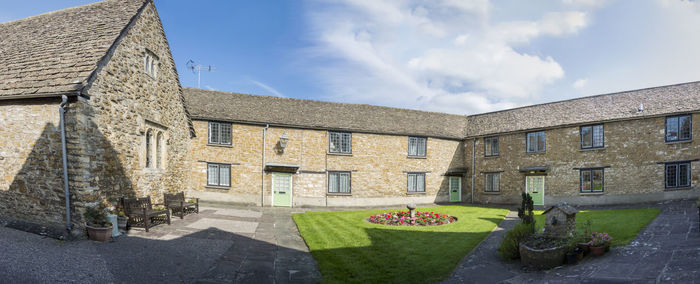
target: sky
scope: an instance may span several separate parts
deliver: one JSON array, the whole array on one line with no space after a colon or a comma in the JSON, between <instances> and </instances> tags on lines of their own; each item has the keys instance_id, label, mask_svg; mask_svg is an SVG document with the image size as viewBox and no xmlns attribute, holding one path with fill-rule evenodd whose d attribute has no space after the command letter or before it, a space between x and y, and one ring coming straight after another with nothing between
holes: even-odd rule
<instances>
[{"instance_id":1,"label":"sky","mask_svg":"<svg viewBox=\"0 0 700 284\"><path fill-rule=\"evenodd\" d=\"M227 1L155 0L183 86L197 87L197 75L186 67L189 59L205 67L214 66L201 72L201 88L243 93L340 102L369 104L459 114L474 114L586 96L700 80L700 0L498 0L363 0ZM13 1L1 0L0 22L93 2L89 0L33 0Z\"/></svg>"}]
</instances>

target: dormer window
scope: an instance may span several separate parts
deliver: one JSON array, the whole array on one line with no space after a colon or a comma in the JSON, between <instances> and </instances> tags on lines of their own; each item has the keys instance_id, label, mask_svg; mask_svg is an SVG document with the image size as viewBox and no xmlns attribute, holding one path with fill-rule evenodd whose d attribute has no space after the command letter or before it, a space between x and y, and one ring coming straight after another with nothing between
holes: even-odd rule
<instances>
[{"instance_id":1,"label":"dormer window","mask_svg":"<svg viewBox=\"0 0 700 284\"><path fill-rule=\"evenodd\" d=\"M148 50L147 49L144 58L144 69L147 74L153 78L156 78L158 72L159 60L157 56L152 52Z\"/></svg>"}]
</instances>

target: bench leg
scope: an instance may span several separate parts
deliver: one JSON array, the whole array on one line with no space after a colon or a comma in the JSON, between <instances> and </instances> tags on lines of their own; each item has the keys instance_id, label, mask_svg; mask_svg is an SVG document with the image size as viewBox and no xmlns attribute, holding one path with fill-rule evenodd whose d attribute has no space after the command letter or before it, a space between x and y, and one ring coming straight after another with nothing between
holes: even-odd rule
<instances>
[{"instance_id":1,"label":"bench leg","mask_svg":"<svg viewBox=\"0 0 700 284\"><path fill-rule=\"evenodd\" d=\"M149 232L150 222L150 218L144 215L143 220L146 233L147 232Z\"/></svg>"}]
</instances>

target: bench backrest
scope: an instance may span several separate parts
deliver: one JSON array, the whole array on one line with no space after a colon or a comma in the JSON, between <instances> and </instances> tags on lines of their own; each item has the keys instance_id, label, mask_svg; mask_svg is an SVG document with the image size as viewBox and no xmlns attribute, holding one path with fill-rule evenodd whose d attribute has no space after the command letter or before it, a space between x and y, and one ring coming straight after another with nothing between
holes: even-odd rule
<instances>
[{"instance_id":1,"label":"bench backrest","mask_svg":"<svg viewBox=\"0 0 700 284\"><path fill-rule=\"evenodd\" d=\"M143 209L152 210L152 205L150 196L139 198L123 198L122 200L124 207L125 213L128 215L134 213L143 212Z\"/></svg>"},{"instance_id":2,"label":"bench backrest","mask_svg":"<svg viewBox=\"0 0 700 284\"><path fill-rule=\"evenodd\" d=\"M164 196L164 202L166 206L171 204L175 204L179 205L181 202L185 202L185 199L184 192L178 192L180 193L171 194L165 193Z\"/></svg>"}]
</instances>

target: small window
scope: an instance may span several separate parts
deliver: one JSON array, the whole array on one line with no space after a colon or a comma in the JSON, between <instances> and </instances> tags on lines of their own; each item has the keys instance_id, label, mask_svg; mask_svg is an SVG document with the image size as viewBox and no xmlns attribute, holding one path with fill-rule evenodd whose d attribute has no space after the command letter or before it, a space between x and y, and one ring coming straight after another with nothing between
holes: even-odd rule
<instances>
[{"instance_id":1,"label":"small window","mask_svg":"<svg viewBox=\"0 0 700 284\"><path fill-rule=\"evenodd\" d=\"M414 192L425 192L425 173L408 173L407 176L407 190L409 193Z\"/></svg>"},{"instance_id":2,"label":"small window","mask_svg":"<svg viewBox=\"0 0 700 284\"><path fill-rule=\"evenodd\" d=\"M351 133L343 132L329 132L329 149L330 153L336 153L351 154Z\"/></svg>"},{"instance_id":3,"label":"small window","mask_svg":"<svg viewBox=\"0 0 700 284\"><path fill-rule=\"evenodd\" d=\"M158 132L156 142L156 167L160 169L163 168L162 164L163 154L162 156L163 146L163 137L162 132Z\"/></svg>"},{"instance_id":4,"label":"small window","mask_svg":"<svg viewBox=\"0 0 700 284\"><path fill-rule=\"evenodd\" d=\"M691 172L690 174L691 167L689 162L684 162L680 163L669 163L665 165L665 182L666 188L672 188L689 187L691 184Z\"/></svg>"},{"instance_id":5,"label":"small window","mask_svg":"<svg viewBox=\"0 0 700 284\"><path fill-rule=\"evenodd\" d=\"M409 137L408 152L408 156L419 157L425 157L426 155L426 140L428 140L424 137Z\"/></svg>"},{"instance_id":6,"label":"small window","mask_svg":"<svg viewBox=\"0 0 700 284\"><path fill-rule=\"evenodd\" d=\"M230 123L209 122L209 144L227 145L231 145L232 135L232 127Z\"/></svg>"},{"instance_id":7,"label":"small window","mask_svg":"<svg viewBox=\"0 0 700 284\"><path fill-rule=\"evenodd\" d=\"M338 193L351 194L351 172L329 172L328 189L328 193Z\"/></svg>"},{"instance_id":8,"label":"small window","mask_svg":"<svg viewBox=\"0 0 700 284\"><path fill-rule=\"evenodd\" d=\"M211 186L215 186L230 187L230 183L231 167L229 164L223 164L207 163L207 185Z\"/></svg>"},{"instance_id":9,"label":"small window","mask_svg":"<svg viewBox=\"0 0 700 284\"><path fill-rule=\"evenodd\" d=\"M535 132L527 133L527 142L526 140L527 146L527 152L530 153L545 152L545 132L543 131L538 131L540 132Z\"/></svg>"},{"instance_id":10,"label":"small window","mask_svg":"<svg viewBox=\"0 0 700 284\"><path fill-rule=\"evenodd\" d=\"M498 156L499 154L499 142L498 137L486 137L485 139L484 137L485 156L489 157L490 156Z\"/></svg>"},{"instance_id":11,"label":"small window","mask_svg":"<svg viewBox=\"0 0 700 284\"><path fill-rule=\"evenodd\" d=\"M148 50L147 50L145 55L144 58L144 71L150 76L154 78L156 78L158 72L159 60L157 56L152 52Z\"/></svg>"},{"instance_id":12,"label":"small window","mask_svg":"<svg viewBox=\"0 0 700 284\"><path fill-rule=\"evenodd\" d=\"M583 126L580 128L581 144L581 148L584 149L596 148L600 148L604 147L604 129L603 125L595 125L593 126Z\"/></svg>"},{"instance_id":13,"label":"small window","mask_svg":"<svg viewBox=\"0 0 700 284\"><path fill-rule=\"evenodd\" d=\"M152 166L152 156L151 158L152 152L152 147L153 131L149 129L148 129L146 133L145 141L146 163L146 168L151 168Z\"/></svg>"},{"instance_id":14,"label":"small window","mask_svg":"<svg viewBox=\"0 0 700 284\"><path fill-rule=\"evenodd\" d=\"M598 169L584 169L580 170L580 192L584 193L599 192L604 192L604 169L600 168Z\"/></svg>"},{"instance_id":15,"label":"small window","mask_svg":"<svg viewBox=\"0 0 700 284\"><path fill-rule=\"evenodd\" d=\"M485 182L485 186L484 191L487 192L500 192L500 173L486 173L484 174Z\"/></svg>"},{"instance_id":16,"label":"small window","mask_svg":"<svg viewBox=\"0 0 700 284\"><path fill-rule=\"evenodd\" d=\"M682 115L680 116L666 117L666 142L680 141L691 140L692 136L692 119L691 115Z\"/></svg>"}]
</instances>

